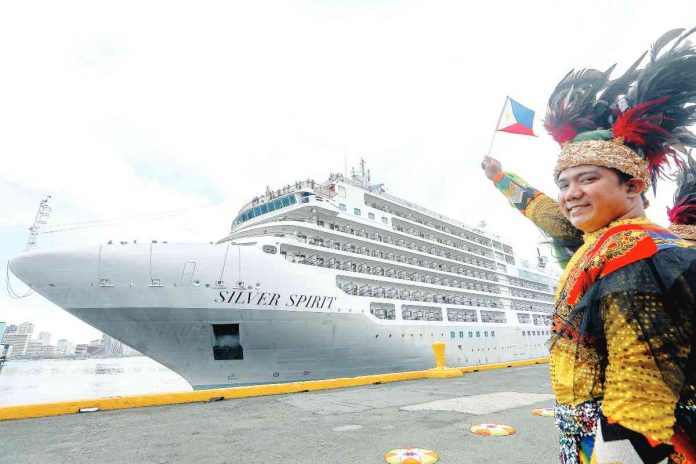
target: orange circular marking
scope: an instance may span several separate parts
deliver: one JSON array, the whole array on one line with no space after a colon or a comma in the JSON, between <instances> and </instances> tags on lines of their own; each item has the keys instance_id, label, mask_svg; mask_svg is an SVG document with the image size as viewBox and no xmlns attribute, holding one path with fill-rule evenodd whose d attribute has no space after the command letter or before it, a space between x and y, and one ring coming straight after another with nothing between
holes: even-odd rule
<instances>
[{"instance_id":1,"label":"orange circular marking","mask_svg":"<svg viewBox=\"0 0 696 464\"><path fill-rule=\"evenodd\" d=\"M507 425L501 424L483 423L485 424L481 424L473 425L470 429L472 433L483 436L506 436L511 435L515 433L515 429L512 427Z\"/></svg>"},{"instance_id":2,"label":"orange circular marking","mask_svg":"<svg viewBox=\"0 0 696 464\"><path fill-rule=\"evenodd\" d=\"M385 461L390 464L433 464L439 461L439 457L437 453L431 450L426 449L409 447L410 448L396 449L385 454L384 457Z\"/></svg>"},{"instance_id":3,"label":"orange circular marking","mask_svg":"<svg viewBox=\"0 0 696 464\"><path fill-rule=\"evenodd\" d=\"M538 408L540 409L536 409L532 410L532 414L536 416L549 417L554 417L554 408Z\"/></svg>"}]
</instances>

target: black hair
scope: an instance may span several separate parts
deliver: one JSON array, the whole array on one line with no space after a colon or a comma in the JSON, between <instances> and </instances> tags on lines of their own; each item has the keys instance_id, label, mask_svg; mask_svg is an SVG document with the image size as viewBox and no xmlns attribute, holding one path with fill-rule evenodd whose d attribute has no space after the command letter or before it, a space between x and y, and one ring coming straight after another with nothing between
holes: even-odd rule
<instances>
[{"instance_id":1,"label":"black hair","mask_svg":"<svg viewBox=\"0 0 696 464\"><path fill-rule=\"evenodd\" d=\"M614 172L615 172L618 178L619 182L619 184L623 184L627 182L634 177L626 173L615 168L609 168ZM646 196L644 192L642 192L641 195L641 199L643 200L644 204L648 201Z\"/></svg>"},{"instance_id":2,"label":"black hair","mask_svg":"<svg viewBox=\"0 0 696 464\"><path fill-rule=\"evenodd\" d=\"M619 170L615 168L609 168L617 175L619 182L619 184L623 184L625 183L634 177Z\"/></svg>"}]
</instances>

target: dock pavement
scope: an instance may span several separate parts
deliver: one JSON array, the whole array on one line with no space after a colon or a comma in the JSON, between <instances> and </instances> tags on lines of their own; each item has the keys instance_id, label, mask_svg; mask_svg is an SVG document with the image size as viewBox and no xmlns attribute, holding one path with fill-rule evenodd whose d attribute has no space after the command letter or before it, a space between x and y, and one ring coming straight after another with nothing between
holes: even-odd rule
<instances>
[{"instance_id":1,"label":"dock pavement","mask_svg":"<svg viewBox=\"0 0 696 464\"><path fill-rule=\"evenodd\" d=\"M347 388L199 403L192 403L4 421L0 422L0 463L182 463L343 463L362 464L385 463L384 454L398 448L417 447L436 451L442 464L467 463L549 464L557 462L557 433L552 417L534 416L531 410L553 406L547 364L535 365L467 373L461 377L445 379L422 379ZM471 426L482 423L504 424L515 428L515 434L508 436L479 436L470 431Z\"/></svg>"}]
</instances>

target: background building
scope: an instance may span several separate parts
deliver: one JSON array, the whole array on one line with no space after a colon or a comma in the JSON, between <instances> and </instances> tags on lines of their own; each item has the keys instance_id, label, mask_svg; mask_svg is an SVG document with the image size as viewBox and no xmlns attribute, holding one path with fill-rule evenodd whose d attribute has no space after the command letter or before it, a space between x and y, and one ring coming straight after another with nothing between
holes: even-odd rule
<instances>
[{"instance_id":1,"label":"background building","mask_svg":"<svg viewBox=\"0 0 696 464\"><path fill-rule=\"evenodd\" d=\"M52 345L42 345L40 349L40 356L44 358L51 357L55 357L56 355L56 347Z\"/></svg>"},{"instance_id":2,"label":"background building","mask_svg":"<svg viewBox=\"0 0 696 464\"><path fill-rule=\"evenodd\" d=\"M119 341L106 334L103 334L102 339L102 344L104 347L104 354L109 355L121 355L125 354L125 349L126 345Z\"/></svg>"},{"instance_id":3,"label":"background building","mask_svg":"<svg viewBox=\"0 0 696 464\"><path fill-rule=\"evenodd\" d=\"M40 332L37 336L36 340L40 342L44 345L50 345L51 334L47 332Z\"/></svg>"},{"instance_id":4,"label":"background building","mask_svg":"<svg viewBox=\"0 0 696 464\"><path fill-rule=\"evenodd\" d=\"M74 354L79 356L83 356L87 355L89 346L88 344L79 344L75 346L75 352Z\"/></svg>"},{"instance_id":5,"label":"background building","mask_svg":"<svg viewBox=\"0 0 696 464\"><path fill-rule=\"evenodd\" d=\"M71 356L75 355L75 344L71 342L67 342L64 350L61 354L65 356Z\"/></svg>"},{"instance_id":6,"label":"background building","mask_svg":"<svg viewBox=\"0 0 696 464\"><path fill-rule=\"evenodd\" d=\"M27 334L31 335L33 332L34 328L34 324L33 324L29 322L22 322L18 327L16 331L16 333L21 334Z\"/></svg>"},{"instance_id":7,"label":"background building","mask_svg":"<svg viewBox=\"0 0 696 464\"><path fill-rule=\"evenodd\" d=\"M71 356L75 354L75 344L64 339L60 339L57 343L56 348L56 355L61 356Z\"/></svg>"},{"instance_id":8,"label":"background building","mask_svg":"<svg viewBox=\"0 0 696 464\"><path fill-rule=\"evenodd\" d=\"M25 350L24 355L28 357L41 357L43 344L38 341L29 341L27 345Z\"/></svg>"},{"instance_id":9,"label":"background building","mask_svg":"<svg viewBox=\"0 0 696 464\"><path fill-rule=\"evenodd\" d=\"M14 357L23 356L26 352L30 337L30 334L7 333L7 331L2 339L2 344L7 344L12 346L12 352L10 357Z\"/></svg>"}]
</instances>

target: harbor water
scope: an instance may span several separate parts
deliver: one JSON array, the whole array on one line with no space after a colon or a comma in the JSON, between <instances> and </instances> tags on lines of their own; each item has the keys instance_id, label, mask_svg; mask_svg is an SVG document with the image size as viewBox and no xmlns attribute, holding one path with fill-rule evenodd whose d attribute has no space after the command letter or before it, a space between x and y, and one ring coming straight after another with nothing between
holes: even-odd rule
<instances>
[{"instance_id":1,"label":"harbor water","mask_svg":"<svg viewBox=\"0 0 696 464\"><path fill-rule=\"evenodd\" d=\"M91 398L121 396L152 393L165 393L179 391L191 391L190 385L177 374L158 363L145 356L136 357L68 360L64 359L46 359L21 361L9 360L0 371L0 406L6 406L86 399Z\"/></svg>"}]
</instances>

